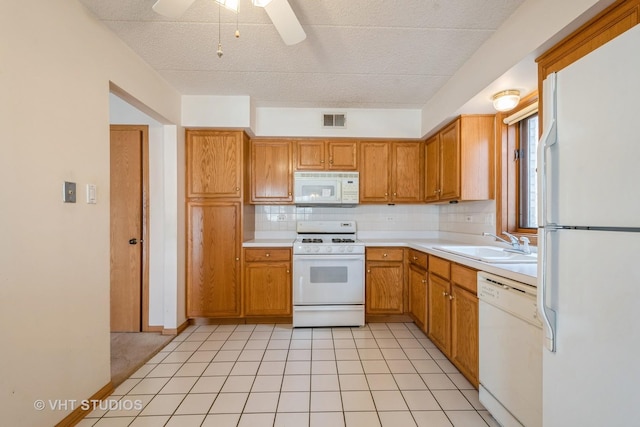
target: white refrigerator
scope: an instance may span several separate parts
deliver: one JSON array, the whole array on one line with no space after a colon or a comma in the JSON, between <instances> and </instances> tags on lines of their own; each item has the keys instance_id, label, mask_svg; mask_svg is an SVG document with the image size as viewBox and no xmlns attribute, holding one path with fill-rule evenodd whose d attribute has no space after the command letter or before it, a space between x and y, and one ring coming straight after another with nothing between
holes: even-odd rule
<instances>
[{"instance_id":1,"label":"white refrigerator","mask_svg":"<svg viewBox=\"0 0 640 427\"><path fill-rule=\"evenodd\" d=\"M547 77L543 91L543 134L538 147L539 222L538 309L543 321L543 427L606 427L640 425L640 24L564 69Z\"/></svg>"}]
</instances>

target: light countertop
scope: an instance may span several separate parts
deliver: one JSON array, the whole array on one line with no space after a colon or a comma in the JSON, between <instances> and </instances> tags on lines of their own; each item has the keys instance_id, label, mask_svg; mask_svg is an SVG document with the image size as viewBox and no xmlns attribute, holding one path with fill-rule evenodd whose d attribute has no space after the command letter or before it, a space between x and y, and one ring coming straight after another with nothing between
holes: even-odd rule
<instances>
[{"instance_id":1,"label":"light countertop","mask_svg":"<svg viewBox=\"0 0 640 427\"><path fill-rule=\"evenodd\" d=\"M443 245L452 244L460 245L461 243L442 239L438 239L374 238L358 239L363 241L367 247L407 247L424 252L473 268L491 273L530 285L537 286L537 264L533 263L513 264L487 263L460 256L435 249L434 247ZM292 247L295 239L269 239L257 239L243 242L243 247Z\"/></svg>"}]
</instances>

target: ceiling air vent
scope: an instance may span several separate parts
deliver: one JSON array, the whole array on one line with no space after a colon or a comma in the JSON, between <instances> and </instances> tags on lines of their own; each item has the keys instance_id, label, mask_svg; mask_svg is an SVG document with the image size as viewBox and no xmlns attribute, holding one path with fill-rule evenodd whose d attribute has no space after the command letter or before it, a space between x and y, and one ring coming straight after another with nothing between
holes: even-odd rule
<instances>
[{"instance_id":1,"label":"ceiling air vent","mask_svg":"<svg viewBox=\"0 0 640 427\"><path fill-rule=\"evenodd\" d=\"M323 114L323 128L346 128L346 114L342 113L337 114Z\"/></svg>"}]
</instances>

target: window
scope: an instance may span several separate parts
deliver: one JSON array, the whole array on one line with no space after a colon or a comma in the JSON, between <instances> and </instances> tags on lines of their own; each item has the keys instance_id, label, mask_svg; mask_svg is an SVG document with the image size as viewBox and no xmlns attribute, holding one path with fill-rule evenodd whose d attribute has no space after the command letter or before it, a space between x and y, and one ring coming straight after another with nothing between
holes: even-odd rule
<instances>
[{"instance_id":1,"label":"window","mask_svg":"<svg viewBox=\"0 0 640 427\"><path fill-rule=\"evenodd\" d=\"M538 94L534 92L523 99L518 106L507 114L497 113L497 147L496 153L497 177L497 188L496 207L497 211L496 226L496 234L500 235L504 230L518 236L527 236L534 244L537 231L537 146L539 135L539 125L537 109Z\"/></svg>"},{"instance_id":2,"label":"window","mask_svg":"<svg viewBox=\"0 0 640 427\"><path fill-rule=\"evenodd\" d=\"M518 145L516 158L518 174L517 196L518 202L517 216L518 220L518 227L522 229L535 229L537 226L537 153L538 131L538 113L523 119L517 123L519 129L518 136L516 143Z\"/></svg>"}]
</instances>

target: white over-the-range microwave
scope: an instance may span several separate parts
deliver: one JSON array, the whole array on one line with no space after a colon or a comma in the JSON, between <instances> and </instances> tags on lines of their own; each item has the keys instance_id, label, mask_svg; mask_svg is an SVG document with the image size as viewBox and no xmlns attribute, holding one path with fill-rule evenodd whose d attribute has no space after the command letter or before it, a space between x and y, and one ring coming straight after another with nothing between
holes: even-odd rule
<instances>
[{"instance_id":1,"label":"white over-the-range microwave","mask_svg":"<svg viewBox=\"0 0 640 427\"><path fill-rule=\"evenodd\" d=\"M359 202L359 172L338 172L334 171L322 172L308 171L300 171L294 173L294 204L301 206L315 206L319 205L348 207L357 205Z\"/></svg>"}]
</instances>

